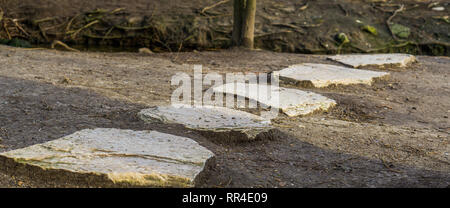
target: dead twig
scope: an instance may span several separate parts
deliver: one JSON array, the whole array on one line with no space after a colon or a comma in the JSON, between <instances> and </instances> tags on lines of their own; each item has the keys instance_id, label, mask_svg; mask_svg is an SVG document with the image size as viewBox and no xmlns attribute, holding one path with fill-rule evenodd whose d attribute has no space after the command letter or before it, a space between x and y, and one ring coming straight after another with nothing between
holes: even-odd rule
<instances>
[{"instance_id":1,"label":"dead twig","mask_svg":"<svg viewBox=\"0 0 450 208\"><path fill-rule=\"evenodd\" d=\"M308 2L307 2L299 8L299 11L303 11L307 9L309 6Z\"/></svg>"},{"instance_id":2,"label":"dead twig","mask_svg":"<svg viewBox=\"0 0 450 208\"><path fill-rule=\"evenodd\" d=\"M87 34L83 34L84 37L87 37L93 39L100 39L105 40L120 39L124 37L122 36L98 36L88 33Z\"/></svg>"},{"instance_id":3,"label":"dead twig","mask_svg":"<svg viewBox=\"0 0 450 208\"><path fill-rule=\"evenodd\" d=\"M5 31L7 34L9 40L11 40L11 36L7 28L6 21L3 21L3 22L2 26ZM2 22L4 14L4 12L0 7L0 23Z\"/></svg>"},{"instance_id":4,"label":"dead twig","mask_svg":"<svg viewBox=\"0 0 450 208\"><path fill-rule=\"evenodd\" d=\"M114 29L116 27L112 26L106 33L103 38L102 40L105 40Z\"/></svg>"},{"instance_id":5,"label":"dead twig","mask_svg":"<svg viewBox=\"0 0 450 208\"><path fill-rule=\"evenodd\" d=\"M7 27L7 25L6 21L3 21L3 27L7 35L9 40L13 39L12 38L9 31Z\"/></svg>"},{"instance_id":6,"label":"dead twig","mask_svg":"<svg viewBox=\"0 0 450 208\"><path fill-rule=\"evenodd\" d=\"M115 28L123 30L142 30L149 29L155 26L152 25L150 25L139 27L131 27L116 25L114 25Z\"/></svg>"},{"instance_id":7,"label":"dead twig","mask_svg":"<svg viewBox=\"0 0 450 208\"><path fill-rule=\"evenodd\" d=\"M3 19L4 13L2 9L0 7L0 23Z\"/></svg>"},{"instance_id":8,"label":"dead twig","mask_svg":"<svg viewBox=\"0 0 450 208\"><path fill-rule=\"evenodd\" d=\"M49 40L48 36L47 36L45 31L39 23L38 26L38 27L42 35L47 42L49 42Z\"/></svg>"},{"instance_id":9,"label":"dead twig","mask_svg":"<svg viewBox=\"0 0 450 208\"><path fill-rule=\"evenodd\" d=\"M110 14L114 14L119 12L125 10L125 8L119 8L115 9L108 13Z\"/></svg>"},{"instance_id":10,"label":"dead twig","mask_svg":"<svg viewBox=\"0 0 450 208\"><path fill-rule=\"evenodd\" d=\"M95 20L91 22L75 31L70 31L68 32L69 34L72 33L71 36L72 39L75 39L78 33L79 33L83 30L88 28L95 24L100 23L100 21L99 20Z\"/></svg>"},{"instance_id":11,"label":"dead twig","mask_svg":"<svg viewBox=\"0 0 450 208\"><path fill-rule=\"evenodd\" d=\"M287 33L291 33L294 31L288 30L283 30L281 31L273 32L261 34L255 35L254 39L255 37L255 39L260 38L261 38L273 35Z\"/></svg>"},{"instance_id":12,"label":"dead twig","mask_svg":"<svg viewBox=\"0 0 450 208\"><path fill-rule=\"evenodd\" d=\"M67 50L74 52L80 52L79 50L69 47L69 46L62 42L57 40L54 40L51 45L51 48L54 49L56 45L60 45L61 46Z\"/></svg>"},{"instance_id":13,"label":"dead twig","mask_svg":"<svg viewBox=\"0 0 450 208\"><path fill-rule=\"evenodd\" d=\"M65 33L68 33L74 20L81 15L79 14L77 15L72 18L71 18L66 27Z\"/></svg>"},{"instance_id":14,"label":"dead twig","mask_svg":"<svg viewBox=\"0 0 450 208\"><path fill-rule=\"evenodd\" d=\"M158 38L159 39L155 39L155 41L159 43L168 49L169 52L172 52L171 48L165 43Z\"/></svg>"},{"instance_id":15,"label":"dead twig","mask_svg":"<svg viewBox=\"0 0 450 208\"><path fill-rule=\"evenodd\" d=\"M342 6L344 5L338 4L338 7L344 12L345 16L348 16L349 14L347 10Z\"/></svg>"},{"instance_id":16,"label":"dead twig","mask_svg":"<svg viewBox=\"0 0 450 208\"><path fill-rule=\"evenodd\" d=\"M404 11L405 9L404 5L402 5L404 4L400 5L398 9L394 11L393 15L388 18L386 22L387 25L391 34L394 39L394 40L398 41L402 41L393 33L391 26L392 22L391 22L394 17L400 12Z\"/></svg>"},{"instance_id":17,"label":"dead twig","mask_svg":"<svg viewBox=\"0 0 450 208\"><path fill-rule=\"evenodd\" d=\"M274 23L271 25L276 26L278 26L291 28L295 30L297 32L302 33L300 34L305 34L305 32L302 28L292 24L278 23Z\"/></svg>"},{"instance_id":18,"label":"dead twig","mask_svg":"<svg viewBox=\"0 0 450 208\"><path fill-rule=\"evenodd\" d=\"M37 25L44 22L51 21L57 19L57 17L48 17L46 18L41 19L37 20L34 20L32 23L35 25Z\"/></svg>"},{"instance_id":19,"label":"dead twig","mask_svg":"<svg viewBox=\"0 0 450 208\"><path fill-rule=\"evenodd\" d=\"M208 6L203 9L202 9L201 13L203 14L208 10L223 4L229 2L229 0L223 0L221 1L216 3L210 6Z\"/></svg>"},{"instance_id":20,"label":"dead twig","mask_svg":"<svg viewBox=\"0 0 450 208\"><path fill-rule=\"evenodd\" d=\"M15 19L10 20L14 23L17 28L27 36L29 37L31 35L23 29L19 24L18 21L20 20L16 19Z\"/></svg>"}]
</instances>

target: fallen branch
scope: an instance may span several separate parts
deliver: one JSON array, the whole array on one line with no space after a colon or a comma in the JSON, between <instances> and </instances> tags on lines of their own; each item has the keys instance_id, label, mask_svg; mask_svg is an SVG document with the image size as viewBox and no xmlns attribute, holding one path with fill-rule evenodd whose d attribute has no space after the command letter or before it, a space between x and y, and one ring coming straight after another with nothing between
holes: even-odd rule
<instances>
[{"instance_id":1,"label":"fallen branch","mask_svg":"<svg viewBox=\"0 0 450 208\"><path fill-rule=\"evenodd\" d=\"M112 26L106 33L104 36L105 37L101 40L105 40L114 29L116 27Z\"/></svg>"},{"instance_id":2,"label":"fallen branch","mask_svg":"<svg viewBox=\"0 0 450 208\"><path fill-rule=\"evenodd\" d=\"M15 26L27 36L30 37L30 34L23 29L19 24L18 21L20 20L16 19L12 19L11 21L15 24Z\"/></svg>"},{"instance_id":3,"label":"fallen branch","mask_svg":"<svg viewBox=\"0 0 450 208\"><path fill-rule=\"evenodd\" d=\"M219 15L211 16L201 16L197 18L200 18L210 19L224 17L232 16L232 14L217 14Z\"/></svg>"},{"instance_id":4,"label":"fallen branch","mask_svg":"<svg viewBox=\"0 0 450 208\"><path fill-rule=\"evenodd\" d=\"M229 0L225 0L218 2L210 6L206 7L203 9L202 9L201 13L203 14L208 10L223 4L229 2Z\"/></svg>"},{"instance_id":5,"label":"fallen branch","mask_svg":"<svg viewBox=\"0 0 450 208\"><path fill-rule=\"evenodd\" d=\"M301 28L295 25L291 24L278 23L274 23L271 25L278 26L291 28L293 29L297 32L302 33L300 34L305 34L305 31Z\"/></svg>"},{"instance_id":6,"label":"fallen branch","mask_svg":"<svg viewBox=\"0 0 450 208\"><path fill-rule=\"evenodd\" d=\"M114 14L119 12L125 10L125 8L119 8L115 9L108 13L110 14Z\"/></svg>"},{"instance_id":7,"label":"fallen branch","mask_svg":"<svg viewBox=\"0 0 450 208\"><path fill-rule=\"evenodd\" d=\"M255 37L255 39L264 37L273 35L278 34L288 33L292 33L294 31L288 30L283 30L281 31L273 32L261 34L256 35L256 33L254 39Z\"/></svg>"},{"instance_id":8,"label":"fallen branch","mask_svg":"<svg viewBox=\"0 0 450 208\"><path fill-rule=\"evenodd\" d=\"M7 26L6 21L3 21L3 27L7 35L9 40L13 39L12 38L10 34L8 28L7 30Z\"/></svg>"},{"instance_id":9,"label":"fallen branch","mask_svg":"<svg viewBox=\"0 0 450 208\"><path fill-rule=\"evenodd\" d=\"M299 8L299 12L300 11L306 10L309 6L308 2L307 2Z\"/></svg>"},{"instance_id":10,"label":"fallen branch","mask_svg":"<svg viewBox=\"0 0 450 208\"><path fill-rule=\"evenodd\" d=\"M123 30L143 30L148 29L153 27L153 25L149 25L140 27L129 27L117 25L114 25L115 28Z\"/></svg>"},{"instance_id":11,"label":"fallen branch","mask_svg":"<svg viewBox=\"0 0 450 208\"><path fill-rule=\"evenodd\" d=\"M4 21L2 25L2 26L7 34L9 40L11 40L11 37L9 32L7 28L6 21ZM3 19L4 13L2 9L0 9L0 23L1 23Z\"/></svg>"},{"instance_id":12,"label":"fallen branch","mask_svg":"<svg viewBox=\"0 0 450 208\"><path fill-rule=\"evenodd\" d=\"M57 40L54 40L51 45L51 48L54 49L55 49L56 44L57 45L61 46L67 50L74 52L80 52L79 50L69 47L69 46L62 42Z\"/></svg>"},{"instance_id":13,"label":"fallen branch","mask_svg":"<svg viewBox=\"0 0 450 208\"><path fill-rule=\"evenodd\" d=\"M344 12L345 16L348 16L349 14L347 10L340 4L338 4L338 7Z\"/></svg>"},{"instance_id":14,"label":"fallen branch","mask_svg":"<svg viewBox=\"0 0 450 208\"><path fill-rule=\"evenodd\" d=\"M394 17L400 12L404 11L405 9L404 5L402 5L404 4L400 5L399 9L395 10L392 16L391 16L387 19L386 23L391 34L394 39L394 40L398 41L402 41L392 32L391 24L393 23L391 22Z\"/></svg>"},{"instance_id":15,"label":"fallen branch","mask_svg":"<svg viewBox=\"0 0 450 208\"><path fill-rule=\"evenodd\" d=\"M45 31L39 23L38 26L38 27L42 35L47 42L49 42L48 36L47 36Z\"/></svg>"},{"instance_id":16,"label":"fallen branch","mask_svg":"<svg viewBox=\"0 0 450 208\"><path fill-rule=\"evenodd\" d=\"M160 38L154 40L159 43L168 49L169 52L172 52L171 48L165 43L160 40L158 39Z\"/></svg>"},{"instance_id":17,"label":"fallen branch","mask_svg":"<svg viewBox=\"0 0 450 208\"><path fill-rule=\"evenodd\" d=\"M78 33L79 33L83 30L88 28L95 24L99 23L101 21L97 20L95 20L91 22L77 30L78 31L72 32L68 32L69 34L72 33L71 36L72 39L75 39Z\"/></svg>"},{"instance_id":18,"label":"fallen branch","mask_svg":"<svg viewBox=\"0 0 450 208\"><path fill-rule=\"evenodd\" d=\"M87 37L93 39L111 40L112 39L120 39L124 37L122 36L98 36L91 34L83 34L84 37Z\"/></svg>"},{"instance_id":19,"label":"fallen branch","mask_svg":"<svg viewBox=\"0 0 450 208\"><path fill-rule=\"evenodd\" d=\"M45 18L37 20L32 21L33 24L36 25L37 25L44 22L51 21L57 19L57 17L48 17L46 18Z\"/></svg>"},{"instance_id":20,"label":"fallen branch","mask_svg":"<svg viewBox=\"0 0 450 208\"><path fill-rule=\"evenodd\" d=\"M73 22L76 18L80 16L79 14L77 15L72 18L71 19L68 23L68 25L66 27L65 33L68 33Z\"/></svg>"}]
</instances>

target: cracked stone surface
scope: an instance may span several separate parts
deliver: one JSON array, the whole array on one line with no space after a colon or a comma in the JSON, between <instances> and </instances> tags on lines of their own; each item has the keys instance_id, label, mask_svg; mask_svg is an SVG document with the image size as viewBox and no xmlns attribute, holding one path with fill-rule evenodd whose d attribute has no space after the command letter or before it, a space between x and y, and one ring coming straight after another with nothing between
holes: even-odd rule
<instances>
[{"instance_id":1,"label":"cracked stone surface","mask_svg":"<svg viewBox=\"0 0 450 208\"><path fill-rule=\"evenodd\" d=\"M20 164L28 166L39 167L38 171L49 172L56 170L72 174L85 176L91 183L101 187L98 181L106 181L119 187L123 186L130 187L193 187L197 176L202 172L208 160L213 158L214 154L191 139L153 131L138 131L114 129L99 129L82 130L68 136L53 141L3 153L0 154L0 160L12 169ZM7 165L5 159L17 164Z\"/></svg>"},{"instance_id":2,"label":"cracked stone surface","mask_svg":"<svg viewBox=\"0 0 450 208\"><path fill-rule=\"evenodd\" d=\"M375 78L380 78L385 77L389 75L389 73L364 70L325 64L320 64L306 63L304 64L294 65L280 71L279 70L280 79L286 82L297 84L307 83L312 85L314 87L320 88L335 84L340 85L361 84L372 85Z\"/></svg>"},{"instance_id":3,"label":"cracked stone surface","mask_svg":"<svg viewBox=\"0 0 450 208\"><path fill-rule=\"evenodd\" d=\"M324 96L314 93L295 89L272 86L254 84L238 83L234 84L231 83L213 88L214 91L219 93L232 94L250 99L258 102L266 106L277 108L290 117L303 116L319 111L326 111L330 108L336 105L335 101ZM271 99L269 95L265 96L258 95L259 90L261 92L268 92L274 95L278 93L279 95L279 99Z\"/></svg>"},{"instance_id":4,"label":"cracked stone surface","mask_svg":"<svg viewBox=\"0 0 450 208\"><path fill-rule=\"evenodd\" d=\"M347 55L337 55L328 57L328 59L336 61L351 67L358 68L366 66L380 66L378 67L391 66L405 67L411 63L416 62L415 56L407 54L398 54L371 54L351 55L353 54Z\"/></svg>"},{"instance_id":5,"label":"cracked stone surface","mask_svg":"<svg viewBox=\"0 0 450 208\"><path fill-rule=\"evenodd\" d=\"M181 124L187 128L203 132L210 132L220 134L224 134L232 137L236 137L235 140L252 140L256 138L261 134L266 133L273 129L271 125L271 121L256 115L242 111L222 107L210 106L198 106L178 105L176 106L159 106L143 110L139 113L139 117L146 122L159 122L168 124ZM239 133L241 134L230 134L231 132Z\"/></svg>"}]
</instances>

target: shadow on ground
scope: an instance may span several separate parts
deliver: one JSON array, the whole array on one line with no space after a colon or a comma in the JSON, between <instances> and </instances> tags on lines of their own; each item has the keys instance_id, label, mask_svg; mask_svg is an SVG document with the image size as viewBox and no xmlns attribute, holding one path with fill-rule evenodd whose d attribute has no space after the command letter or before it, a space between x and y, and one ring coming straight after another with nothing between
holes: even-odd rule
<instances>
[{"instance_id":1,"label":"shadow on ground","mask_svg":"<svg viewBox=\"0 0 450 208\"><path fill-rule=\"evenodd\" d=\"M323 149L301 141L285 133L281 133L271 140L258 141L250 143L224 145L211 142L206 138L175 125L166 126L144 123L138 119L137 112L146 106L109 99L90 91L77 88L60 88L52 85L6 77L0 77L0 100L1 152L25 147L56 139L82 129L91 128L115 128L141 130L154 130L192 138L211 150L217 155L216 165L207 171L207 178L199 187L449 187L450 181L450 173L426 170L394 164L387 165L380 161L373 160L358 156ZM10 176L0 173L0 187L33 187L58 186L50 181L44 184L38 183L19 176Z\"/></svg>"}]
</instances>

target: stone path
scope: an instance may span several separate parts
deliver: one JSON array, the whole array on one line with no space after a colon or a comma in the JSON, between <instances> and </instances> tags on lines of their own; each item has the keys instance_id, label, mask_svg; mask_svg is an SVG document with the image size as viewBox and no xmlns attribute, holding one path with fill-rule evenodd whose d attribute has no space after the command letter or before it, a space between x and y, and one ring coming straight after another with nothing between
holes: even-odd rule
<instances>
[{"instance_id":1,"label":"stone path","mask_svg":"<svg viewBox=\"0 0 450 208\"><path fill-rule=\"evenodd\" d=\"M306 63L304 64L294 65L280 71L279 72L281 80L287 82L297 85L304 83L312 85L313 87L320 88L329 86L334 84L335 85L365 84L371 85L375 78L380 78L385 77L389 75L389 73L364 70L338 66L333 65L323 64Z\"/></svg>"},{"instance_id":2,"label":"stone path","mask_svg":"<svg viewBox=\"0 0 450 208\"><path fill-rule=\"evenodd\" d=\"M0 153L0 169L7 173L22 174L38 180L61 178L63 183L67 183L72 180L74 185L83 185L97 187L193 187L202 175L203 171L214 162L214 154L191 139L153 131L138 131L114 129L86 129L53 141L7 152ZM233 140L244 141L249 141L266 136L274 130L270 120L246 112L220 107L205 106L201 107L179 106L160 106L142 110L139 115L144 122L158 122L166 124L180 124L189 129L205 133L207 138L213 138L228 142ZM326 111L337 103L333 100L315 93L290 88L274 87L270 88L272 94L279 91L279 99L275 100L258 96L258 89L268 89L268 85L238 83L224 85L214 88L213 92L235 95L255 101L263 105L278 109L290 117L307 115L319 111ZM354 69L332 65L306 63L292 66L279 71L281 78L291 82L309 82L315 87L326 87L333 84L372 84L374 78L381 78L389 75L388 73ZM415 57L407 54L378 54L374 55L339 55L328 58L356 68L369 65L385 66L396 65L403 67L415 61Z\"/></svg>"},{"instance_id":3,"label":"stone path","mask_svg":"<svg viewBox=\"0 0 450 208\"><path fill-rule=\"evenodd\" d=\"M337 104L335 101L318 94L312 92L308 92L295 89L286 88L278 87L270 87L271 93L279 92L279 99L275 99L265 98L258 96L258 88L262 86L255 84L236 83L236 84L231 83L213 88L214 92L229 94L231 94L251 99L267 106L268 106L280 109L282 112L291 117L311 114L317 111L326 111L330 108ZM248 85L249 93L246 92L246 85ZM265 85L264 88L268 88ZM234 88L236 85L236 89Z\"/></svg>"},{"instance_id":4,"label":"stone path","mask_svg":"<svg viewBox=\"0 0 450 208\"><path fill-rule=\"evenodd\" d=\"M44 175L50 170L62 170L61 175L71 173L85 178L89 186L101 187L108 186L129 186L138 187L142 186L149 187L193 187L198 176L214 154L191 139L152 131L139 131L112 129L86 129L60 139L0 154L0 161L3 167L17 167L17 164L39 167L40 173L33 172L43 177L53 178L53 175ZM62 180L71 181L70 176ZM24 170L25 174L30 171Z\"/></svg>"},{"instance_id":5,"label":"stone path","mask_svg":"<svg viewBox=\"0 0 450 208\"><path fill-rule=\"evenodd\" d=\"M141 119L147 122L159 122L167 124L181 124L187 128L198 131L211 133L224 134L224 136L215 139L225 139L226 141L235 140L241 140L246 141L253 140L273 129L270 120L245 112L222 107L206 106L199 106L195 107L187 106L161 106L142 110L139 114Z\"/></svg>"},{"instance_id":6,"label":"stone path","mask_svg":"<svg viewBox=\"0 0 450 208\"><path fill-rule=\"evenodd\" d=\"M340 55L332 56L328 57L328 59L336 61L351 67L358 68L366 66L377 66L382 67L393 66L404 67L411 63L415 62L416 60L415 56L407 54L356 54L352 55Z\"/></svg>"}]
</instances>

